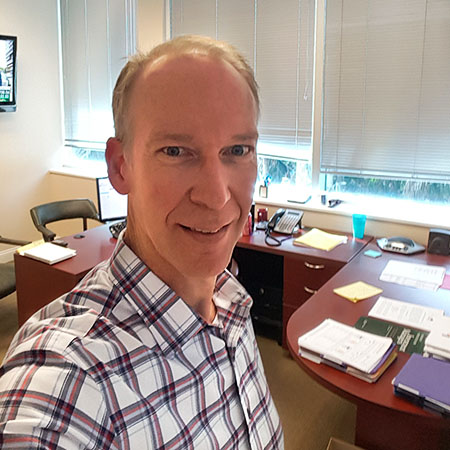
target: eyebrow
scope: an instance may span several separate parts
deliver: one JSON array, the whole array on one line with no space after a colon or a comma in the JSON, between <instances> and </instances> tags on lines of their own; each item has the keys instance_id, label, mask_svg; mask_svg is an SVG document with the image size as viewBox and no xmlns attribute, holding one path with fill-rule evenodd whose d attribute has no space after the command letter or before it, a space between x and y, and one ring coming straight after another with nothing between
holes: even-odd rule
<instances>
[{"instance_id":1,"label":"eyebrow","mask_svg":"<svg viewBox=\"0 0 450 450\"><path fill-rule=\"evenodd\" d=\"M153 134L149 137L149 141L154 141L165 140L169 139L170 140L186 142L192 142L193 140L193 136L188 134L178 133L166 133L162 132L164 133L159 133Z\"/></svg>"},{"instance_id":2,"label":"eyebrow","mask_svg":"<svg viewBox=\"0 0 450 450\"><path fill-rule=\"evenodd\" d=\"M166 133L158 133L154 134L149 137L148 141L159 141L170 140L183 142L190 143L195 139L192 135L183 133ZM243 141L258 140L258 132L254 131L256 132L251 132L243 134L238 134L231 137L232 141Z\"/></svg>"},{"instance_id":3,"label":"eyebrow","mask_svg":"<svg viewBox=\"0 0 450 450\"><path fill-rule=\"evenodd\" d=\"M258 133L259 132L253 132L246 134L242 134L234 135L232 138L233 140L242 141L257 140L259 136Z\"/></svg>"}]
</instances>

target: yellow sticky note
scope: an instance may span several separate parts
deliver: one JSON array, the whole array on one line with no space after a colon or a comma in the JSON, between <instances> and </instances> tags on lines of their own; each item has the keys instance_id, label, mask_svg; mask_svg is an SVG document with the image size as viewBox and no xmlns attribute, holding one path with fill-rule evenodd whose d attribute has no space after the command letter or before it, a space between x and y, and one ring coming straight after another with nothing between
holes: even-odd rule
<instances>
[{"instance_id":1,"label":"yellow sticky note","mask_svg":"<svg viewBox=\"0 0 450 450\"><path fill-rule=\"evenodd\" d=\"M379 294L383 292L383 290L368 284L362 281L359 281L352 283L333 290L335 293L355 303L359 301L373 296Z\"/></svg>"}]
</instances>

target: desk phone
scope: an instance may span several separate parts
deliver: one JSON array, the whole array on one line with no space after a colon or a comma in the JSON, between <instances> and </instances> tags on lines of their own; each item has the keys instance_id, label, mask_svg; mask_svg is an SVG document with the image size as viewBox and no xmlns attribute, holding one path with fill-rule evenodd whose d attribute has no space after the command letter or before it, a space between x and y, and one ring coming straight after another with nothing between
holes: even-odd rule
<instances>
[{"instance_id":1,"label":"desk phone","mask_svg":"<svg viewBox=\"0 0 450 450\"><path fill-rule=\"evenodd\" d=\"M293 234L296 230L297 227L301 227L301 220L303 216L303 211L295 210L289 210L279 209L272 217L268 223L267 228L269 232L274 231L278 233L287 234Z\"/></svg>"}]
</instances>

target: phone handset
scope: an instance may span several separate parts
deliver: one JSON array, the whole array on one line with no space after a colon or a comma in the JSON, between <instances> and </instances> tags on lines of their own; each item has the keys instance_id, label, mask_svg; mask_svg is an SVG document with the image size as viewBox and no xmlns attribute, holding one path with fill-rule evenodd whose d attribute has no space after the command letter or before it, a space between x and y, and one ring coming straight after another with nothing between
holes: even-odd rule
<instances>
[{"instance_id":1,"label":"phone handset","mask_svg":"<svg viewBox=\"0 0 450 450\"><path fill-rule=\"evenodd\" d=\"M267 224L267 228L269 232L273 231L278 222L285 213L285 209L281 208L276 211Z\"/></svg>"},{"instance_id":2,"label":"phone handset","mask_svg":"<svg viewBox=\"0 0 450 450\"><path fill-rule=\"evenodd\" d=\"M269 245L274 246L279 246L285 238L281 240L271 235L272 232L274 232L291 235L301 226L301 222L303 215L303 211L295 210L287 210L280 208L276 212L271 218L267 225L265 242Z\"/></svg>"},{"instance_id":3,"label":"phone handset","mask_svg":"<svg viewBox=\"0 0 450 450\"><path fill-rule=\"evenodd\" d=\"M268 230L284 234L292 234L296 231L297 227L301 227L301 222L303 215L303 211L295 210L286 210L281 208L277 210L277 211L270 220L267 226Z\"/></svg>"}]
</instances>

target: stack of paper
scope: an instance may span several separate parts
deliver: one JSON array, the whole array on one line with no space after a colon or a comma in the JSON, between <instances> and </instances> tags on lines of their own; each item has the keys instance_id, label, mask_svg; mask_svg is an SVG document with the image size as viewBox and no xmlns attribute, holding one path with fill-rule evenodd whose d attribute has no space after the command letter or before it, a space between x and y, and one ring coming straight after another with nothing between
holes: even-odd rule
<instances>
[{"instance_id":1,"label":"stack of paper","mask_svg":"<svg viewBox=\"0 0 450 450\"><path fill-rule=\"evenodd\" d=\"M426 356L431 356L435 358L450 362L450 316L441 316L432 325L430 332L425 341L424 354Z\"/></svg>"},{"instance_id":2,"label":"stack of paper","mask_svg":"<svg viewBox=\"0 0 450 450\"><path fill-rule=\"evenodd\" d=\"M76 250L64 247L54 244L50 242L45 242L45 243L23 250L22 255L44 262L48 264L54 264L64 260L72 257L76 255Z\"/></svg>"},{"instance_id":3,"label":"stack of paper","mask_svg":"<svg viewBox=\"0 0 450 450\"><path fill-rule=\"evenodd\" d=\"M424 264L418 264L395 260L390 260L380 275L380 280L418 288L432 290L436 290L442 285L446 272L446 268L442 266L436 266Z\"/></svg>"},{"instance_id":4,"label":"stack of paper","mask_svg":"<svg viewBox=\"0 0 450 450\"><path fill-rule=\"evenodd\" d=\"M409 359L392 382L394 386L394 390L395 394L406 398L420 405L425 408L433 410L450 417L450 363L431 358L427 358L415 353Z\"/></svg>"},{"instance_id":5,"label":"stack of paper","mask_svg":"<svg viewBox=\"0 0 450 450\"><path fill-rule=\"evenodd\" d=\"M319 325L298 339L299 351L300 355L317 363L324 363L369 382L375 382L395 359L397 355L396 347L391 338L374 335L330 319L326 319Z\"/></svg>"},{"instance_id":6,"label":"stack of paper","mask_svg":"<svg viewBox=\"0 0 450 450\"><path fill-rule=\"evenodd\" d=\"M440 309L409 303L380 296L376 303L369 312L369 316L411 327L421 330L430 331L433 325L438 319L444 315L444 311Z\"/></svg>"},{"instance_id":7,"label":"stack of paper","mask_svg":"<svg viewBox=\"0 0 450 450\"><path fill-rule=\"evenodd\" d=\"M337 235L325 232L318 229L314 228L297 238L293 241L294 245L303 246L308 246L319 249L327 251L331 250L340 244L347 242L347 236Z\"/></svg>"}]
</instances>

